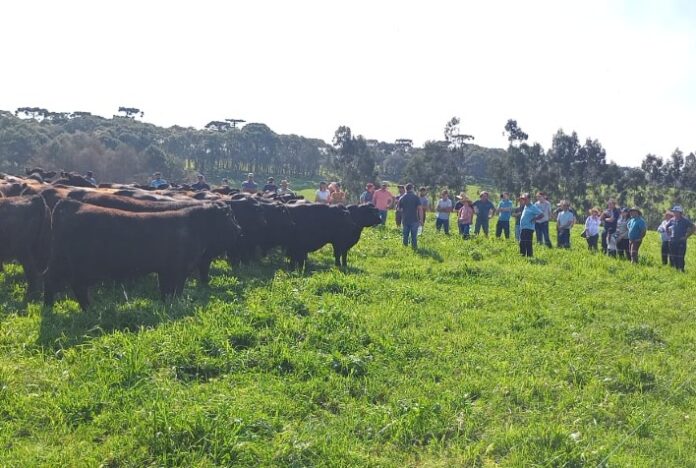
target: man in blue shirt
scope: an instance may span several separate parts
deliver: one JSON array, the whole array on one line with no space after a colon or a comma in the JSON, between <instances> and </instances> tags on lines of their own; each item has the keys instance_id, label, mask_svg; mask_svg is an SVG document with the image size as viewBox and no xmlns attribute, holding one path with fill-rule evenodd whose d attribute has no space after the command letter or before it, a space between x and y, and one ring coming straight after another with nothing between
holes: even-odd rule
<instances>
[{"instance_id":1,"label":"man in blue shirt","mask_svg":"<svg viewBox=\"0 0 696 468\"><path fill-rule=\"evenodd\" d=\"M402 214L403 238L403 245L408 247L409 241L409 235L411 240L411 245L414 250L417 249L417 237L418 227L423 225L423 212L420 199L414 192L413 183L408 183L405 188L406 192L399 199L397 206L400 210Z\"/></svg>"},{"instance_id":2,"label":"man in blue shirt","mask_svg":"<svg viewBox=\"0 0 696 468\"><path fill-rule=\"evenodd\" d=\"M645 221L642 217L642 211L635 207L630 209L629 214L630 218L627 224L629 241L629 255L632 263L638 263L638 253L643 239L647 231L647 226Z\"/></svg>"},{"instance_id":3,"label":"man in blue shirt","mask_svg":"<svg viewBox=\"0 0 696 468\"><path fill-rule=\"evenodd\" d=\"M274 177L268 177L266 185L264 185L263 190L264 194L269 193L273 193L277 192L277 187L274 181Z\"/></svg>"},{"instance_id":4,"label":"man in blue shirt","mask_svg":"<svg viewBox=\"0 0 696 468\"><path fill-rule=\"evenodd\" d=\"M151 181L149 185L153 188L157 189L163 186L167 186L167 181L161 177L161 173L159 172L155 172Z\"/></svg>"},{"instance_id":5,"label":"man in blue shirt","mask_svg":"<svg viewBox=\"0 0 696 468\"><path fill-rule=\"evenodd\" d=\"M519 197L519 199L523 207L523 210L519 220L520 230L520 252L522 256L531 257L533 256L533 234L535 231L535 222L544 216L543 212L536 206L531 203L530 196L527 192Z\"/></svg>"},{"instance_id":6,"label":"man in blue shirt","mask_svg":"<svg viewBox=\"0 0 696 468\"><path fill-rule=\"evenodd\" d=\"M509 193L504 192L501 196L497 211L498 213L498 220L496 226L496 238L500 238L502 233L504 232L506 240L510 238L510 219L513 208L513 204L509 197Z\"/></svg>"},{"instance_id":7,"label":"man in blue shirt","mask_svg":"<svg viewBox=\"0 0 696 468\"><path fill-rule=\"evenodd\" d=\"M361 204L370 203L372 203L372 199L374 191L374 184L372 183L368 183L364 192L360 195L360 199L359 199Z\"/></svg>"},{"instance_id":8,"label":"man in blue shirt","mask_svg":"<svg viewBox=\"0 0 696 468\"><path fill-rule=\"evenodd\" d=\"M683 215L683 209L681 205L675 205L671 210L674 216L667 225L667 231L670 237L669 245L670 257L670 261L672 266L683 272L685 264L685 256L688 237L694 234L696 227L694 223Z\"/></svg>"},{"instance_id":9,"label":"man in blue shirt","mask_svg":"<svg viewBox=\"0 0 696 468\"><path fill-rule=\"evenodd\" d=\"M258 186L256 182L254 180L254 175L253 173L249 173L246 181L242 182L241 186L242 190L242 192L252 193L256 193L257 191Z\"/></svg>"},{"instance_id":10,"label":"man in blue shirt","mask_svg":"<svg viewBox=\"0 0 696 468\"><path fill-rule=\"evenodd\" d=\"M495 212L495 206L490 201L488 192L482 191L480 194L480 199L473 203L474 209L476 213L475 229L475 233L477 236L482 228L484 233L487 238L489 229L489 220Z\"/></svg>"},{"instance_id":11,"label":"man in blue shirt","mask_svg":"<svg viewBox=\"0 0 696 468\"><path fill-rule=\"evenodd\" d=\"M205 178L202 174L198 174L196 183L192 184L191 188L195 191L208 191L210 190L210 186L206 183Z\"/></svg>"}]
</instances>

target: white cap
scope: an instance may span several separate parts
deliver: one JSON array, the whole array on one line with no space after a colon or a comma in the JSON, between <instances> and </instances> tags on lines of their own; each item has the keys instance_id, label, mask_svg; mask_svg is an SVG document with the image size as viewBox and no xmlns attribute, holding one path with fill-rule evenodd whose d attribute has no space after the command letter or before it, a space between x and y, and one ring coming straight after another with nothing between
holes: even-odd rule
<instances>
[{"instance_id":1,"label":"white cap","mask_svg":"<svg viewBox=\"0 0 696 468\"><path fill-rule=\"evenodd\" d=\"M683 209L681 205L676 205L670 210L673 212L683 213Z\"/></svg>"}]
</instances>

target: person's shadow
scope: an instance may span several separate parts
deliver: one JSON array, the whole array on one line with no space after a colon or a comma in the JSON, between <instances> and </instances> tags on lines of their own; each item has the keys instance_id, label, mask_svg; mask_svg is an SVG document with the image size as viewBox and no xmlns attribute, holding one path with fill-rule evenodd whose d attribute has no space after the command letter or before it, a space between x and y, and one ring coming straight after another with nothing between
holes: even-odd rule
<instances>
[{"instance_id":1,"label":"person's shadow","mask_svg":"<svg viewBox=\"0 0 696 468\"><path fill-rule=\"evenodd\" d=\"M421 257L433 259L439 263L442 263L444 260L440 253L434 249L428 248L420 248L420 247L415 250L416 254Z\"/></svg>"}]
</instances>

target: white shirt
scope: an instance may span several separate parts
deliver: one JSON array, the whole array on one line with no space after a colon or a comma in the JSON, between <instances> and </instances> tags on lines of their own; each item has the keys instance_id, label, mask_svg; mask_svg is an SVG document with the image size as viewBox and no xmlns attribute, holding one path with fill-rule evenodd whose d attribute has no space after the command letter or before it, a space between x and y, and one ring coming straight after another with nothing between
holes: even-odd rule
<instances>
[{"instance_id":1,"label":"white shirt","mask_svg":"<svg viewBox=\"0 0 696 468\"><path fill-rule=\"evenodd\" d=\"M317 198L320 202L328 203L330 192L327 190L322 191L318 189L315 193Z\"/></svg>"},{"instance_id":2,"label":"white shirt","mask_svg":"<svg viewBox=\"0 0 696 468\"><path fill-rule=\"evenodd\" d=\"M587 237L593 236L599 234L600 220L599 218L595 218L591 216L586 219L585 228L587 232Z\"/></svg>"}]
</instances>

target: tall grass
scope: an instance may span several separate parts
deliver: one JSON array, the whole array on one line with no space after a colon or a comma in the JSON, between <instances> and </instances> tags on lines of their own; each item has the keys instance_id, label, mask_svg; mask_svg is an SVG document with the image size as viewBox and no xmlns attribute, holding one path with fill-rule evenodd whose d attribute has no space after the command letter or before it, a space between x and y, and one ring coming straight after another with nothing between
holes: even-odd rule
<instances>
[{"instance_id":1,"label":"tall grass","mask_svg":"<svg viewBox=\"0 0 696 468\"><path fill-rule=\"evenodd\" d=\"M52 312L22 301L24 287L19 266L7 265L0 279L0 464L10 466L169 466L257 465L597 466L696 466L696 405L695 259L691 251L685 275L661 266L657 236L649 234L640 266L589 253L576 230L571 251L537 248L533 259L521 258L513 241L479 238L468 241L435 233L433 224L426 226L419 253L403 247L391 216L388 228L368 229L350 255L346 272L333 268L330 248L311 255L309 270L301 274L278 270L280 256L231 271L221 262L215 263L210 288L204 289L191 280L183 298L170 305L159 302L152 277L120 289L108 284L95 291L95 307L84 314L70 298L60 301Z\"/></svg>"}]
</instances>

